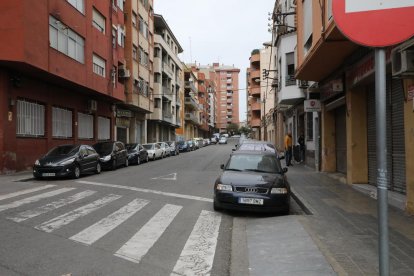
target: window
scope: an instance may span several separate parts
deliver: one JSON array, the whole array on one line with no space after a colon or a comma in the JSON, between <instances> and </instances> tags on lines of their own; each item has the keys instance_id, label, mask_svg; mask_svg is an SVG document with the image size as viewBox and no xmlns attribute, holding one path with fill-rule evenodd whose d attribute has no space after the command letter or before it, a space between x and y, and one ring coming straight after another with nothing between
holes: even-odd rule
<instances>
[{"instance_id":1,"label":"window","mask_svg":"<svg viewBox=\"0 0 414 276\"><path fill-rule=\"evenodd\" d=\"M312 11L313 13L312 6L312 0L304 0L303 3L304 18L303 19L303 38L305 54L307 53L310 47L306 44L309 44L309 39L311 38L312 34L313 21L312 20Z\"/></svg>"},{"instance_id":2,"label":"window","mask_svg":"<svg viewBox=\"0 0 414 276\"><path fill-rule=\"evenodd\" d=\"M78 138L83 139L93 139L93 116L91 115L86 114L82 113L78 113Z\"/></svg>"},{"instance_id":3,"label":"window","mask_svg":"<svg viewBox=\"0 0 414 276\"><path fill-rule=\"evenodd\" d=\"M120 26L119 24L118 26L118 30L117 28L118 34L118 45L121 45L119 46L124 47L125 43L125 31L124 27Z\"/></svg>"},{"instance_id":4,"label":"window","mask_svg":"<svg viewBox=\"0 0 414 276\"><path fill-rule=\"evenodd\" d=\"M296 80L294 76L295 71L294 54L293 52L289 53L286 53L286 73L285 86L296 85Z\"/></svg>"},{"instance_id":5,"label":"window","mask_svg":"<svg viewBox=\"0 0 414 276\"><path fill-rule=\"evenodd\" d=\"M139 51L139 61L141 65L148 66L148 60L149 58L148 53L146 53L140 46Z\"/></svg>"},{"instance_id":6,"label":"window","mask_svg":"<svg viewBox=\"0 0 414 276\"><path fill-rule=\"evenodd\" d=\"M21 100L17 100L17 123L16 134L23 136L44 136L45 128L45 109L44 105L39 104Z\"/></svg>"},{"instance_id":7,"label":"window","mask_svg":"<svg viewBox=\"0 0 414 276\"><path fill-rule=\"evenodd\" d=\"M132 12L132 16L131 21L132 19L132 25L135 27L137 27L137 14L134 12Z\"/></svg>"},{"instance_id":8,"label":"window","mask_svg":"<svg viewBox=\"0 0 414 276\"><path fill-rule=\"evenodd\" d=\"M76 60L81 63L84 63L84 39L69 28L60 21L53 17L49 15L49 42L51 47L68 56Z\"/></svg>"},{"instance_id":9,"label":"window","mask_svg":"<svg viewBox=\"0 0 414 276\"><path fill-rule=\"evenodd\" d=\"M306 137L307 141L313 141L313 114L312 112L308 112L306 113L307 119L307 133Z\"/></svg>"},{"instance_id":10,"label":"window","mask_svg":"<svg viewBox=\"0 0 414 276\"><path fill-rule=\"evenodd\" d=\"M133 54L133 59L136 60L138 59L137 55L137 51L138 51L136 46L134 45L133 44L132 56Z\"/></svg>"},{"instance_id":11,"label":"window","mask_svg":"<svg viewBox=\"0 0 414 276\"><path fill-rule=\"evenodd\" d=\"M98 140L109 140L110 138L110 119L108 118L98 116Z\"/></svg>"},{"instance_id":12,"label":"window","mask_svg":"<svg viewBox=\"0 0 414 276\"><path fill-rule=\"evenodd\" d=\"M112 45L114 49L116 48L117 36L117 30L116 28L112 28Z\"/></svg>"},{"instance_id":13,"label":"window","mask_svg":"<svg viewBox=\"0 0 414 276\"><path fill-rule=\"evenodd\" d=\"M84 4L84 0L68 0L66 1L70 4L80 12L83 14L84 14L84 10L85 8Z\"/></svg>"},{"instance_id":14,"label":"window","mask_svg":"<svg viewBox=\"0 0 414 276\"><path fill-rule=\"evenodd\" d=\"M102 15L94 8L93 10L93 14L92 25L97 29L104 34L105 34L105 25L106 21L104 16Z\"/></svg>"},{"instance_id":15,"label":"window","mask_svg":"<svg viewBox=\"0 0 414 276\"><path fill-rule=\"evenodd\" d=\"M140 0L140 1L147 10L148 8L148 0Z\"/></svg>"},{"instance_id":16,"label":"window","mask_svg":"<svg viewBox=\"0 0 414 276\"><path fill-rule=\"evenodd\" d=\"M121 9L119 10L123 11L124 4L124 0L117 0L117 6Z\"/></svg>"},{"instance_id":17,"label":"window","mask_svg":"<svg viewBox=\"0 0 414 276\"><path fill-rule=\"evenodd\" d=\"M103 77L106 77L105 64L106 63L105 60L94 54L93 55L93 71L94 73Z\"/></svg>"},{"instance_id":18,"label":"window","mask_svg":"<svg viewBox=\"0 0 414 276\"><path fill-rule=\"evenodd\" d=\"M139 29L141 34L147 39L148 39L148 25L140 15L139 20Z\"/></svg>"},{"instance_id":19,"label":"window","mask_svg":"<svg viewBox=\"0 0 414 276\"><path fill-rule=\"evenodd\" d=\"M332 0L328 0L328 20L331 20L332 18Z\"/></svg>"},{"instance_id":20,"label":"window","mask_svg":"<svg viewBox=\"0 0 414 276\"><path fill-rule=\"evenodd\" d=\"M157 108L161 108L161 99L157 98L154 100L154 107Z\"/></svg>"},{"instance_id":21,"label":"window","mask_svg":"<svg viewBox=\"0 0 414 276\"><path fill-rule=\"evenodd\" d=\"M72 137L72 111L65 109L54 107L52 109L52 137L68 138Z\"/></svg>"}]
</instances>

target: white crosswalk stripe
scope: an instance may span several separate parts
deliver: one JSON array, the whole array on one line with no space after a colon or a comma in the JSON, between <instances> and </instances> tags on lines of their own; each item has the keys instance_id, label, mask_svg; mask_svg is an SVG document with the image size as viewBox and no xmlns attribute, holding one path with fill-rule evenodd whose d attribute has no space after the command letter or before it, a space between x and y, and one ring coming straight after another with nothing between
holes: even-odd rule
<instances>
[{"instance_id":1,"label":"white crosswalk stripe","mask_svg":"<svg viewBox=\"0 0 414 276\"><path fill-rule=\"evenodd\" d=\"M137 233L118 250L115 254L117 256L136 263L140 262L142 257L148 252L155 243L161 236L182 208L182 206L167 204L146 223Z\"/></svg>"},{"instance_id":2,"label":"white crosswalk stripe","mask_svg":"<svg viewBox=\"0 0 414 276\"><path fill-rule=\"evenodd\" d=\"M15 208L19 207L25 204L28 204L36 202L46 198L51 197L70 191L76 189L74 188L64 188L60 189L44 193L13 202L8 204L0 205L0 212L8 209Z\"/></svg>"},{"instance_id":3,"label":"white crosswalk stripe","mask_svg":"<svg viewBox=\"0 0 414 276\"><path fill-rule=\"evenodd\" d=\"M139 199L135 199L125 206L121 208L107 217L103 219L70 238L72 240L89 245L100 239L136 213L149 203L149 200Z\"/></svg>"},{"instance_id":4,"label":"white crosswalk stripe","mask_svg":"<svg viewBox=\"0 0 414 276\"><path fill-rule=\"evenodd\" d=\"M96 210L121 197L122 196L112 194L95 201L87 205L81 207L62 215L45 222L35 227L36 229L41 230L47 232L51 232L60 228L66 225L83 216L85 216Z\"/></svg>"},{"instance_id":5,"label":"white crosswalk stripe","mask_svg":"<svg viewBox=\"0 0 414 276\"><path fill-rule=\"evenodd\" d=\"M16 222L21 222L28 219L35 217L48 212L70 204L87 197L97 192L89 190L85 191L81 192L71 196L56 201L37 208L33 210L28 210L18 214L14 217L9 217L7 218Z\"/></svg>"},{"instance_id":6,"label":"white crosswalk stripe","mask_svg":"<svg viewBox=\"0 0 414 276\"><path fill-rule=\"evenodd\" d=\"M184 247L171 275L210 275L213 264L221 220L221 216L213 212L203 210L200 215Z\"/></svg>"},{"instance_id":7,"label":"white crosswalk stripe","mask_svg":"<svg viewBox=\"0 0 414 276\"><path fill-rule=\"evenodd\" d=\"M26 194L42 190L47 189L53 187L55 187L55 185L46 185L44 186L38 187L24 190L8 194L2 195L0 195L0 201L2 200L11 198Z\"/></svg>"}]
</instances>

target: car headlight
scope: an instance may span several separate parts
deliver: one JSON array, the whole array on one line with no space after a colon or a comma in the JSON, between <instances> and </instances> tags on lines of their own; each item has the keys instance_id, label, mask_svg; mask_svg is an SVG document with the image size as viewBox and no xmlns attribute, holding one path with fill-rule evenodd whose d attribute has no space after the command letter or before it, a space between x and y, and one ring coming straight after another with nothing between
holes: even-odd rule
<instances>
[{"instance_id":1,"label":"car headlight","mask_svg":"<svg viewBox=\"0 0 414 276\"><path fill-rule=\"evenodd\" d=\"M62 165L63 166L68 165L74 162L75 161L75 157L68 159L59 163L58 165Z\"/></svg>"},{"instance_id":2,"label":"car headlight","mask_svg":"<svg viewBox=\"0 0 414 276\"><path fill-rule=\"evenodd\" d=\"M108 155L104 157L103 156L102 160L105 161L105 162L110 160L111 159L111 155Z\"/></svg>"},{"instance_id":3,"label":"car headlight","mask_svg":"<svg viewBox=\"0 0 414 276\"><path fill-rule=\"evenodd\" d=\"M288 192L287 188L272 188L271 190L271 194L287 194Z\"/></svg>"},{"instance_id":4,"label":"car headlight","mask_svg":"<svg viewBox=\"0 0 414 276\"><path fill-rule=\"evenodd\" d=\"M37 161L36 159L35 164L36 166L40 166L41 165L38 159Z\"/></svg>"},{"instance_id":5,"label":"car headlight","mask_svg":"<svg viewBox=\"0 0 414 276\"><path fill-rule=\"evenodd\" d=\"M222 191L233 191L233 190L231 185L221 184L217 184L217 185L216 189Z\"/></svg>"}]
</instances>

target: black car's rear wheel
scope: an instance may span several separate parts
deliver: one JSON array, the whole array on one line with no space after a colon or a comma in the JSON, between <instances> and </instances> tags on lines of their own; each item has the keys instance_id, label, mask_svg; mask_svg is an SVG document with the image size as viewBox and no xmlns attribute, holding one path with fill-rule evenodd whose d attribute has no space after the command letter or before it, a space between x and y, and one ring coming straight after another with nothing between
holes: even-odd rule
<instances>
[{"instance_id":1,"label":"black car's rear wheel","mask_svg":"<svg viewBox=\"0 0 414 276\"><path fill-rule=\"evenodd\" d=\"M117 163L115 159L113 159L111 168L112 170L116 170L117 168Z\"/></svg>"},{"instance_id":2,"label":"black car's rear wheel","mask_svg":"<svg viewBox=\"0 0 414 276\"><path fill-rule=\"evenodd\" d=\"M222 210L218 205L216 199L214 199L213 205L213 209L216 211L218 211Z\"/></svg>"}]
</instances>

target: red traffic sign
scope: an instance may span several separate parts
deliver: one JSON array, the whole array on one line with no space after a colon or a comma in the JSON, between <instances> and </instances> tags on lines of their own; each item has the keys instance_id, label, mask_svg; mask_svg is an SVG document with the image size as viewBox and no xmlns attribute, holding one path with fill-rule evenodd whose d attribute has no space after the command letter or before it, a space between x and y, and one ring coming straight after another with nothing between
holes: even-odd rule
<instances>
[{"instance_id":1,"label":"red traffic sign","mask_svg":"<svg viewBox=\"0 0 414 276\"><path fill-rule=\"evenodd\" d=\"M332 0L333 17L338 28L347 38L356 43L361 45L373 47L384 47L394 45L402 42L414 36L414 0Z\"/></svg>"}]
</instances>

